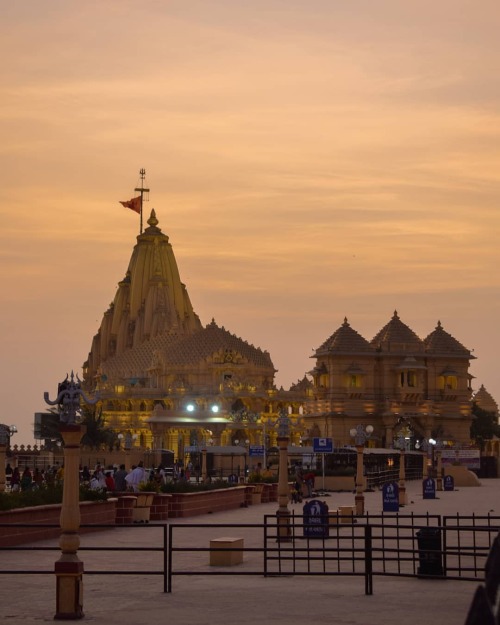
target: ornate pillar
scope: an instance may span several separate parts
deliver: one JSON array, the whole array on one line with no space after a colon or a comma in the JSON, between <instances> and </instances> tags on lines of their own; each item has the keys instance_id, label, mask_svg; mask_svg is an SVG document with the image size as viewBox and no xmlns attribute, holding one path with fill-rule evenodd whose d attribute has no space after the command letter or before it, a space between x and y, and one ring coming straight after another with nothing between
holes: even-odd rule
<instances>
[{"instance_id":1,"label":"ornate pillar","mask_svg":"<svg viewBox=\"0 0 500 625\"><path fill-rule=\"evenodd\" d=\"M437 473L436 488L439 492L443 490L442 467L442 461L441 450L437 448L436 452L437 456Z\"/></svg>"},{"instance_id":2,"label":"ornate pillar","mask_svg":"<svg viewBox=\"0 0 500 625\"><path fill-rule=\"evenodd\" d=\"M288 474L288 452L290 420L283 411L278 420L278 434L277 441L279 449L279 466L278 489L277 530L277 541L287 541L291 540L290 516L290 511L288 507L289 497Z\"/></svg>"},{"instance_id":3,"label":"ornate pillar","mask_svg":"<svg viewBox=\"0 0 500 625\"><path fill-rule=\"evenodd\" d=\"M64 467L63 498L60 519L61 533L59 543L61 550L61 556L55 564L56 586L56 601L57 611L53 619L63 620L83 618L83 563L77 555L80 540L78 532L80 524L79 486L80 441L86 430L80 425L60 425L60 431L64 444Z\"/></svg>"},{"instance_id":4,"label":"ornate pillar","mask_svg":"<svg viewBox=\"0 0 500 625\"><path fill-rule=\"evenodd\" d=\"M83 618L83 563L78 557L77 553L80 542L78 531L80 523L79 485L80 441L85 431L84 427L75 422L80 413L80 401L93 405L99 400L97 394L92 401L87 399L81 388L80 379L75 382L73 371L70 380L66 379L58 385L58 395L55 401L50 400L47 392L43 393L45 402L50 405L57 405L60 421L60 431L64 444L64 468L63 495L60 519L61 531L60 540L61 556L55 564L56 586L56 612L54 620L74 620Z\"/></svg>"},{"instance_id":5,"label":"ornate pillar","mask_svg":"<svg viewBox=\"0 0 500 625\"><path fill-rule=\"evenodd\" d=\"M354 438L357 454L357 464L355 484L356 490L355 499L356 515L359 516L364 515L364 449L366 441L370 437L374 430L373 426L369 425L364 428L363 424L359 424L350 430L350 435Z\"/></svg>"}]
</instances>

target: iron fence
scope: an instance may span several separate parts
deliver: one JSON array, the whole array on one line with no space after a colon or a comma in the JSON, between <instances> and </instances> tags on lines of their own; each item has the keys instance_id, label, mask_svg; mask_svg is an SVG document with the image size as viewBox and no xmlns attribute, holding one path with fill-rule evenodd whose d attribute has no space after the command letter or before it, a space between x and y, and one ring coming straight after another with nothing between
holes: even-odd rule
<instances>
[{"instance_id":1,"label":"iron fence","mask_svg":"<svg viewBox=\"0 0 500 625\"><path fill-rule=\"evenodd\" d=\"M96 546L92 544L93 532L81 534L82 544L77 552L86 552L85 575L148 575L162 577L164 592L172 592L174 577L199 575L224 576L351 576L363 579L366 595L373 594L373 581L376 576L420 577L482 582L489 552L500 531L500 516L448 516L389 513L346 518L330 514L315 520L315 533L310 533L311 518L292 513L285 523L275 515L265 515L263 522L254 524L186 523L175 522L117 526L88 524L80 526L85 530L107 530L110 546ZM54 574L46 554L35 559L29 569L18 564L15 558L1 557L0 575ZM23 546L0 547L0 552L60 552L58 545L32 544ZM212 566L210 559L214 552L240 554L239 565ZM212 540L229 535L244 540L235 547L218 547ZM0 524L0 532L2 527L40 528L40 524ZM143 532L156 532L154 540ZM127 540L121 541L124 531ZM52 528L57 525L43 525Z\"/></svg>"}]
</instances>

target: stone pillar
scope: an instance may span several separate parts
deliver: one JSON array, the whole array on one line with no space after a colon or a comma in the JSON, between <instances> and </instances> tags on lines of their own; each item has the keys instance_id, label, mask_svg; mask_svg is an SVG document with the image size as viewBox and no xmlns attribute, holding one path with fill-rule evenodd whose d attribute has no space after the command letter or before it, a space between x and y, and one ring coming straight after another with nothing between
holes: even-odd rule
<instances>
[{"instance_id":1,"label":"stone pillar","mask_svg":"<svg viewBox=\"0 0 500 625\"><path fill-rule=\"evenodd\" d=\"M131 524L133 521L133 510L137 497L133 495L125 495L119 497L117 501L116 510L116 516L115 523L118 525Z\"/></svg>"},{"instance_id":2,"label":"stone pillar","mask_svg":"<svg viewBox=\"0 0 500 625\"><path fill-rule=\"evenodd\" d=\"M422 474L424 481L428 476L428 452L426 448L422 456L423 463L422 468Z\"/></svg>"},{"instance_id":3,"label":"stone pillar","mask_svg":"<svg viewBox=\"0 0 500 625\"><path fill-rule=\"evenodd\" d=\"M400 454L399 481L399 505L403 506L407 504L407 499L405 481L405 449L401 447Z\"/></svg>"},{"instance_id":4,"label":"stone pillar","mask_svg":"<svg viewBox=\"0 0 500 625\"><path fill-rule=\"evenodd\" d=\"M437 473L436 488L439 492L443 490L442 467L442 461L441 452L440 450L436 450L437 458Z\"/></svg>"},{"instance_id":5,"label":"stone pillar","mask_svg":"<svg viewBox=\"0 0 500 625\"><path fill-rule=\"evenodd\" d=\"M280 541L289 541L291 536L290 519L290 512L288 506L289 497L288 474L288 449L289 437L278 436L277 441L279 449L279 470L278 493L278 508L277 512L278 524L278 535L277 539Z\"/></svg>"},{"instance_id":6,"label":"stone pillar","mask_svg":"<svg viewBox=\"0 0 500 625\"><path fill-rule=\"evenodd\" d=\"M364 444L362 445L356 445L357 457L357 464L355 486L356 491L355 498L356 515L360 516L364 515L364 496L363 492L364 484Z\"/></svg>"},{"instance_id":7,"label":"stone pillar","mask_svg":"<svg viewBox=\"0 0 500 625\"><path fill-rule=\"evenodd\" d=\"M60 518L61 532L59 544L62 552L59 559L55 564L56 586L56 613L53 619L60 620L73 620L83 618L83 563L78 557L77 552L80 542L78 531L80 526L79 484L80 442L86 428L79 425L60 424L60 430L64 443L64 468L63 497Z\"/></svg>"}]
</instances>

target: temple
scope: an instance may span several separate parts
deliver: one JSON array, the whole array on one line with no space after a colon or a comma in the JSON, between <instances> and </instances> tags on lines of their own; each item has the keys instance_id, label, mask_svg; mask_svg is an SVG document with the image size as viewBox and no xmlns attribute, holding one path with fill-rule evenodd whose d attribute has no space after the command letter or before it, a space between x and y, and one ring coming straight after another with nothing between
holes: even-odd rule
<instances>
[{"instance_id":1,"label":"temple","mask_svg":"<svg viewBox=\"0 0 500 625\"><path fill-rule=\"evenodd\" d=\"M147 222L148 226L138 237L125 277L119 284L114 300L104 315L99 329L93 340L88 359L84 364L84 384L87 389L99 390L106 424L140 448L172 450L177 458L183 457L185 448L207 443L218 446L233 445L237 442L264 445L265 422L276 419L281 410L286 409L291 415L293 426L292 440L300 441L297 424L302 395L300 391L285 392L274 385L275 369L269 353L232 334L213 320L204 328L193 309L186 287L181 281L169 237L161 232L154 209ZM272 445L276 435L270 426L266 445Z\"/></svg>"},{"instance_id":2,"label":"temple","mask_svg":"<svg viewBox=\"0 0 500 625\"><path fill-rule=\"evenodd\" d=\"M276 369L268 352L252 345L212 321L204 327L194 311L186 287L182 282L169 238L160 230L156 213L152 209L145 231L138 236L124 279L119 283L113 302L105 313L84 366L84 387L88 390L99 390L103 414L109 427L134 446L151 450L171 449L177 458L183 458L185 449L202 444L229 446L237 444L272 446L276 440L275 422L283 410L291 420L291 445L311 445L314 437L333 437L336 446L352 445L351 429L361 423L373 425L370 446L391 447L396 437L403 434L411 446L423 439L436 438L448 445L468 445L472 418L470 361L475 357L438 322L434 330L422 339L401 320L396 312L372 340L368 340L351 327L347 319L313 352L314 368L287 391L274 385Z\"/></svg>"},{"instance_id":3,"label":"temple","mask_svg":"<svg viewBox=\"0 0 500 625\"><path fill-rule=\"evenodd\" d=\"M444 329L439 321L433 331L422 339L398 317L396 313L371 341L366 340L344 319L343 323L315 352L316 365L310 373L313 379L313 397L306 402L307 420L314 420L314 426L322 435L346 442L350 440L349 431L359 423L368 423L375 428L371 444L381 447L392 447L396 435L402 434L413 443L419 440L433 438L449 445L468 445L470 441L472 377L469 372L470 361L474 358L470 351Z\"/></svg>"}]
</instances>

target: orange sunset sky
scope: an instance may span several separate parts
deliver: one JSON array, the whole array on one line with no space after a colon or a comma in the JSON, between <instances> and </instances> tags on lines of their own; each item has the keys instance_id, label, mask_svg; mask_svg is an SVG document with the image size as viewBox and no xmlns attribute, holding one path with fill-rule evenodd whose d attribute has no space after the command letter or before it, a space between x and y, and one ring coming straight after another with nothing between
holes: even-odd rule
<instances>
[{"instance_id":1,"label":"orange sunset sky","mask_svg":"<svg viewBox=\"0 0 500 625\"><path fill-rule=\"evenodd\" d=\"M13 443L32 443L33 412L44 410L43 391L55 399L57 384L72 369L79 373L101 319L126 271L139 226L138 216L118 203L133 197L140 167L145 167L151 191L147 211L155 207L162 231L168 234L192 302L203 323L216 322L251 343L269 351L277 370L276 383L287 388L313 367L312 353L346 318L369 341L395 311L423 339L438 322L477 356L472 366L476 391L482 383L500 401L499 361L500 91L500 3L496 0L142 0L27 0L3 3L0 33L2 123L0 209L2 307L1 338L2 422L19 427Z\"/></svg>"}]
</instances>

